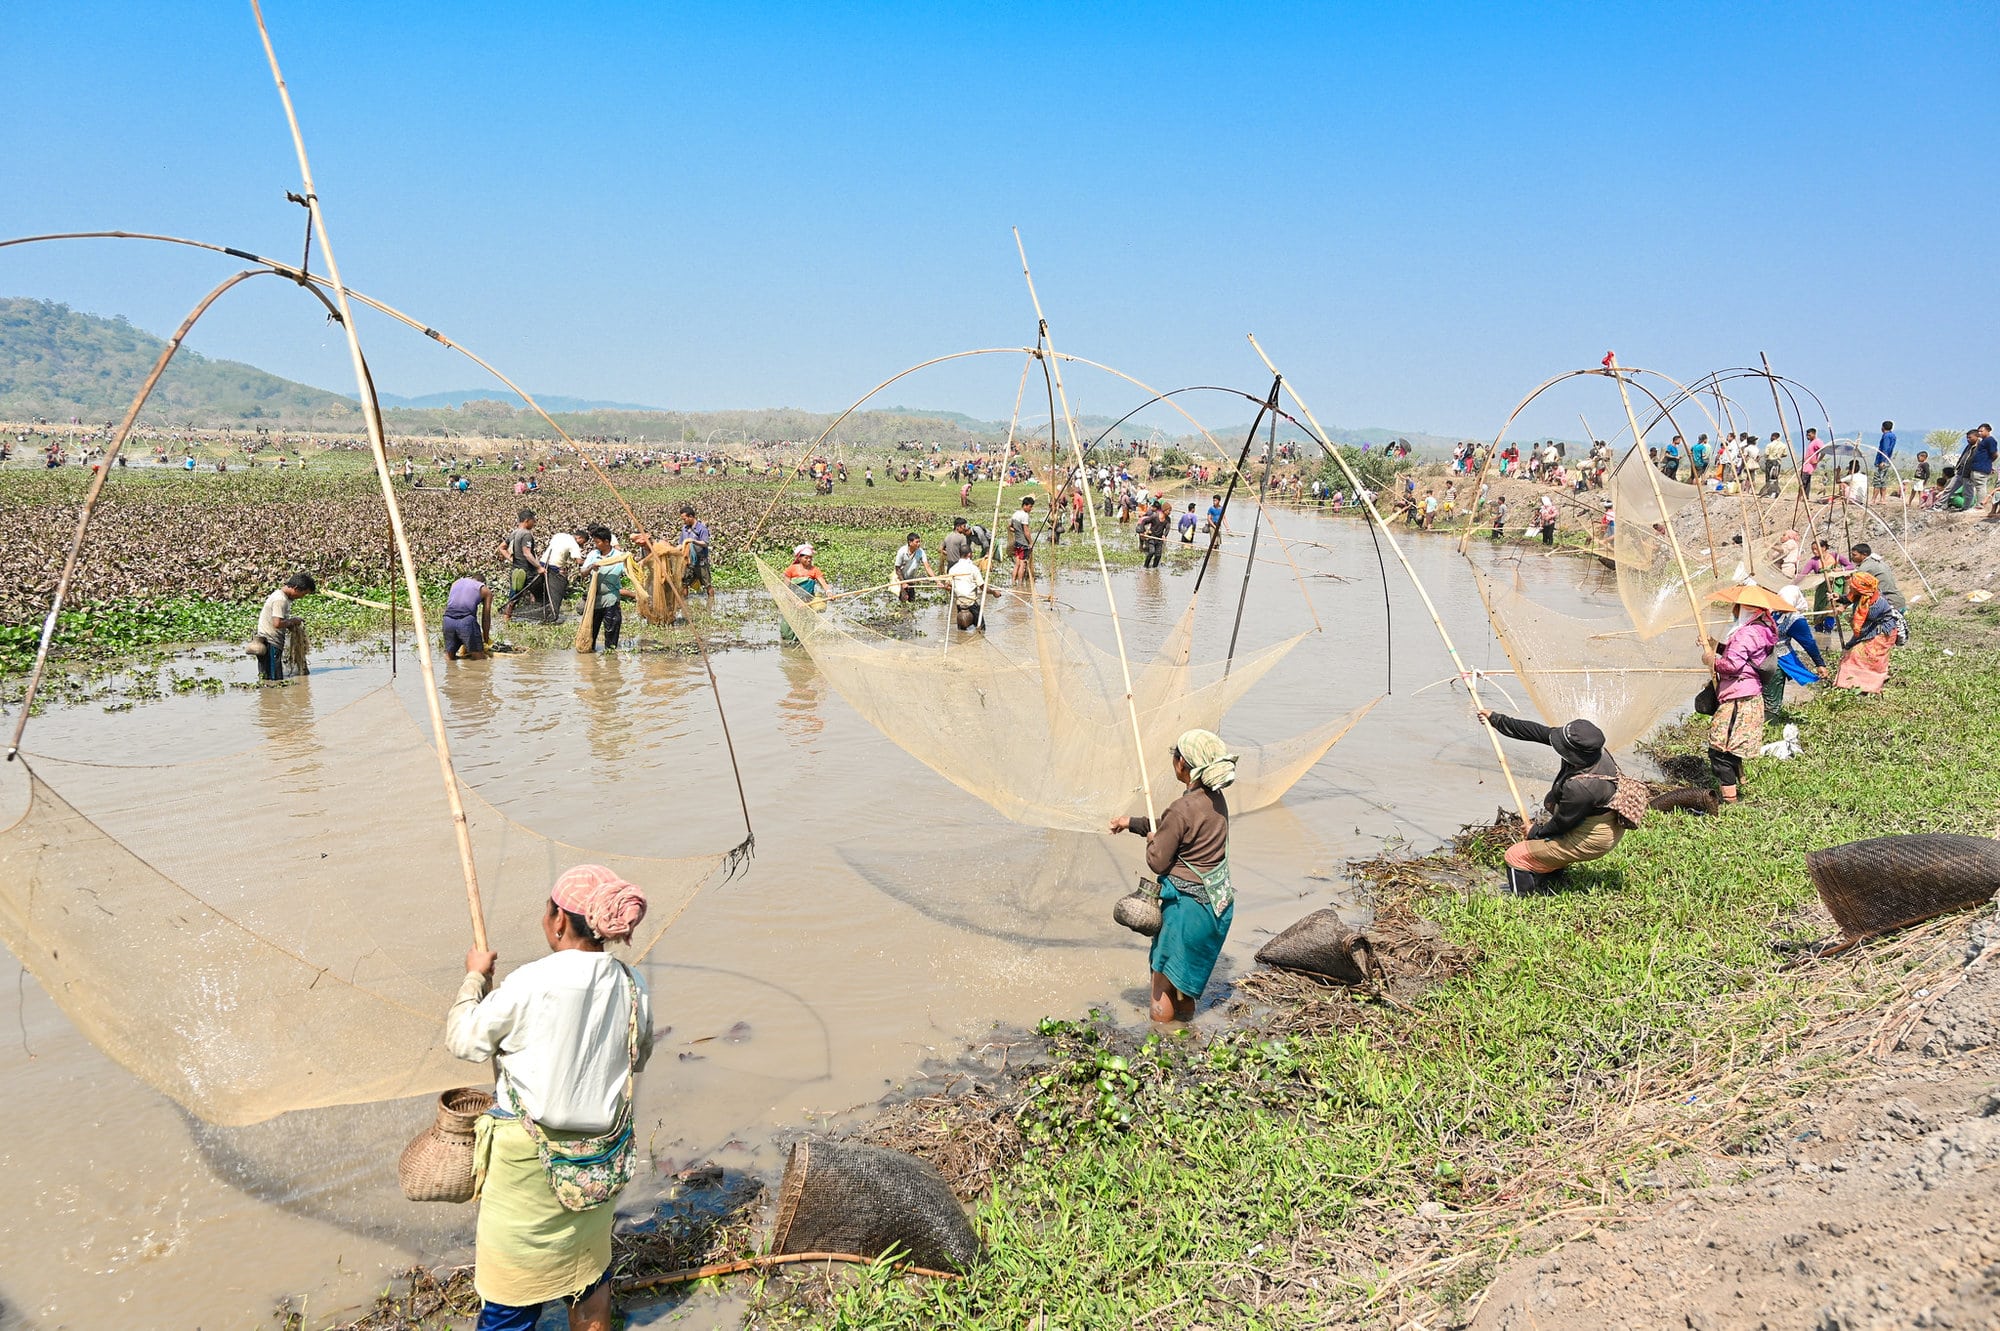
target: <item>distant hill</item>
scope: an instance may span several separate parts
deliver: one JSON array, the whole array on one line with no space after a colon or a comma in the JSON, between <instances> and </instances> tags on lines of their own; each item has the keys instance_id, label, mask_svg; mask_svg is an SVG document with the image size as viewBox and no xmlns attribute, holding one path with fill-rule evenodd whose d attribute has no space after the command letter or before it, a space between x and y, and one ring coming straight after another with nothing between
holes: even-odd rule
<instances>
[{"instance_id":1,"label":"distant hill","mask_svg":"<svg viewBox=\"0 0 2000 1331\"><path fill-rule=\"evenodd\" d=\"M93 424L120 418L164 343L125 320L81 313L53 301L0 297L0 419L79 418ZM361 429L359 406L351 397L286 380L243 363L210 359L183 347L155 391L143 419L150 424L243 425L350 432ZM550 394L537 397L575 437L736 446L749 441L811 440L832 420L831 414L788 408L684 412ZM474 436L525 440L553 438L548 426L513 394L497 387L409 396L382 393L386 427L398 438ZM1007 435L1007 424L953 411L896 406L859 411L841 423L834 440L839 447L887 447L906 442L941 443L948 448L992 449ZM1448 448L1452 441L1412 432L1334 429L1336 441L1359 444L1406 438L1422 452ZM1046 409L1038 417L1025 406L1017 435L1032 454L1047 437ZM1086 443L1113 424L1110 417L1086 414L1075 421ZM1240 447L1246 422L1213 430L1225 447ZM1142 439L1151 431L1129 422L1116 432L1124 439ZM1299 437L1283 426L1279 438Z\"/></svg>"},{"instance_id":2,"label":"distant hill","mask_svg":"<svg viewBox=\"0 0 2000 1331\"><path fill-rule=\"evenodd\" d=\"M121 417L156 359L164 341L133 326L123 318L106 318L77 312L60 303L23 298L0 298L0 417L101 420ZM212 360L184 347L177 355L152 395L145 419L152 422L242 423L355 429L361 420L355 403L339 395L289 381L236 361Z\"/></svg>"},{"instance_id":3,"label":"distant hill","mask_svg":"<svg viewBox=\"0 0 2000 1331\"><path fill-rule=\"evenodd\" d=\"M510 391L494 389L476 389L441 392L411 397L385 392L379 394L383 407L415 409L454 409L474 401L501 401L517 408L525 407L524 399ZM536 400L552 413L601 411L653 412L667 409L649 405L587 399L555 394L536 394Z\"/></svg>"}]
</instances>

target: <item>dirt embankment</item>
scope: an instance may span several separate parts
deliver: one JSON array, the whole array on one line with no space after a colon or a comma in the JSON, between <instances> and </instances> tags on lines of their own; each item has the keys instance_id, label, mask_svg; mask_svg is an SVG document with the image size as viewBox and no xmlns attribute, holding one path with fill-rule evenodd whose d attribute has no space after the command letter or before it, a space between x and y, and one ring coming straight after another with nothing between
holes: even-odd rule
<instances>
[{"instance_id":1,"label":"dirt embankment","mask_svg":"<svg viewBox=\"0 0 2000 1331\"><path fill-rule=\"evenodd\" d=\"M1588 1229L1541 1256L1521 1259L1501 1272L1471 1324L1475 1331L1601 1331L1684 1327L1707 1331L1759 1328L1866 1331L1911 1327L2000 1328L2000 1065L2000 954L1939 986L1937 1000L1906 1025L1894 1009L1872 1038L1890 1053L1873 1075L1801 1097L1790 1120L1736 1157L1707 1161L1710 1186L1677 1188L1620 1229ZM1968 930L1968 956L2000 951L2000 922L1989 912Z\"/></svg>"}]
</instances>

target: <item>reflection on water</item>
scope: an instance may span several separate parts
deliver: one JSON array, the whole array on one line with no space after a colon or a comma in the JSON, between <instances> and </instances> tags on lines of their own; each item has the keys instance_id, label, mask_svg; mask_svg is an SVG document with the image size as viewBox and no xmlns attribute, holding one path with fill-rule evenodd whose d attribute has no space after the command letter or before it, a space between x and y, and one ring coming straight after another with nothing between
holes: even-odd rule
<instances>
[{"instance_id":1,"label":"reflection on water","mask_svg":"<svg viewBox=\"0 0 2000 1331\"><path fill-rule=\"evenodd\" d=\"M663 1166L720 1154L735 1168L775 1169L774 1136L875 1101L889 1084L989 1028L1102 1005L1138 1020L1146 946L1110 922L1110 904L1139 879L1141 840L1016 828L909 757L860 720L797 648L722 653L716 660L759 837L748 875L707 889L648 958L661 1048L639 1089L645 1151ZM194 1123L99 1055L17 969L0 977L0 1029L24 1034L0 1050L16 1132L0 1159L0 1190L38 1203L0 1211L7 1291L38 1325L135 1325L187 1326L260 1325L278 1294L305 1292L324 1310L364 1303L394 1265L461 1257L471 1209L405 1204L393 1184L395 1154L432 1114L428 1102L407 1101L286 1116L252 1128L221 1130ZM445 715L461 780L521 825L579 846L666 857L721 851L738 839L741 818L701 664L656 650L580 656L558 650L439 665ZM1394 692L1276 807L1239 818L1231 844L1239 902L1216 993L1266 939L1312 909L1346 902L1339 866L1393 838L1422 848L1506 800L1489 748L1456 686L1425 687L1454 674L1421 606L1400 581L1391 585ZM29 750L110 764L173 763L274 745L284 756L284 783L263 806L204 811L218 837L280 837L294 814L335 820L351 854L375 854L394 873L396 849L368 844L368 811L394 799L326 750L314 722L382 685L388 664L377 652L325 650L326 668L283 688L172 698L117 717L73 708L36 719ZM1245 742L1285 738L1373 697L1392 651L1374 553L1359 523L1288 516L1284 530L1317 543L1292 550L1309 581L1325 632L1306 639L1227 719L1226 736ZM1163 569L1119 573L1114 582L1135 667L1153 655L1190 595L1199 551L1171 543ZM1506 668L1451 541L1425 539L1408 549L1473 668ZM1258 564L1243 602L1241 653L1313 627L1289 569ZM1533 555L1521 567L1534 597L1559 610L1614 604L1593 565ZM1212 564L1195 622L1194 660L1220 660L1237 617L1241 561ZM1109 650L1112 634L1095 574L1066 576L1057 595L1076 631ZM429 724L407 652L395 688L424 734ZM641 1210L665 1181L649 1162L624 1205ZM409 900L451 903L457 885L413 890ZM0 772L0 801L19 802L18 774ZM939 633L933 602L913 622ZM1259 559L1283 557L1267 529ZM1021 608L997 605L995 633Z\"/></svg>"}]
</instances>

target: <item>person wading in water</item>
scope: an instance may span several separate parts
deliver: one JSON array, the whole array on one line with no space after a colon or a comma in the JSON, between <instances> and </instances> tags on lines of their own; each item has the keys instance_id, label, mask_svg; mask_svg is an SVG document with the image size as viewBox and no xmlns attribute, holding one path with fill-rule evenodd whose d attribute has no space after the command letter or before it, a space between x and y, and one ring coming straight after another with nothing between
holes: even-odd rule
<instances>
[{"instance_id":1,"label":"person wading in water","mask_svg":"<svg viewBox=\"0 0 2000 1331\"><path fill-rule=\"evenodd\" d=\"M1233 895L1228 856L1229 811L1223 791L1234 780L1237 759L1214 732L1197 729L1183 733L1172 750L1173 771L1186 790L1160 816L1157 827L1145 816L1119 817L1110 822L1111 833L1129 831L1147 837L1146 864L1157 878L1162 924L1150 951L1151 985L1150 1015L1155 1022L1190 1021L1233 921Z\"/></svg>"}]
</instances>

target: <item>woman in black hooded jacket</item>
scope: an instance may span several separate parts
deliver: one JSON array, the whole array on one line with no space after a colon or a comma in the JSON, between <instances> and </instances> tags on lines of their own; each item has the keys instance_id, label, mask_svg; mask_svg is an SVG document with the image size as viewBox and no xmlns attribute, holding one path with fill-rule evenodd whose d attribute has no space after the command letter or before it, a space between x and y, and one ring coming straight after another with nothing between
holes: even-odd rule
<instances>
[{"instance_id":1,"label":"woman in black hooded jacket","mask_svg":"<svg viewBox=\"0 0 2000 1331\"><path fill-rule=\"evenodd\" d=\"M1558 727L1481 710L1480 719L1508 738L1549 745L1562 764L1543 802L1543 816L1528 829L1526 838L1510 847L1504 856L1511 867L1533 875L1554 875L1574 864L1602 858L1614 847L1628 825L1613 808L1620 776L1616 761L1606 749L1604 734L1595 724L1578 718Z\"/></svg>"}]
</instances>

